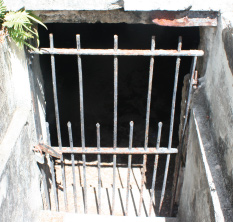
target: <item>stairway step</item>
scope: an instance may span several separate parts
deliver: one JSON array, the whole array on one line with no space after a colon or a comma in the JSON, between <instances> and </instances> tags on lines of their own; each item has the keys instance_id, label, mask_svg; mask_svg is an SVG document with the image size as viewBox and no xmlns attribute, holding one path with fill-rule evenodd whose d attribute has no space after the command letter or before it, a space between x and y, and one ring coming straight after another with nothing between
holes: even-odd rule
<instances>
[{"instance_id":1,"label":"stairway step","mask_svg":"<svg viewBox=\"0 0 233 222\"><path fill-rule=\"evenodd\" d=\"M178 218L164 217L145 217L125 216L114 216L94 215L77 214L73 213L61 212L47 211L43 210L42 212L41 210L40 216L38 221L41 222L69 222L84 221L107 222L111 221L112 222L120 222L118 221L125 222L131 221L138 222L140 221L151 222L178 222Z\"/></svg>"}]
</instances>

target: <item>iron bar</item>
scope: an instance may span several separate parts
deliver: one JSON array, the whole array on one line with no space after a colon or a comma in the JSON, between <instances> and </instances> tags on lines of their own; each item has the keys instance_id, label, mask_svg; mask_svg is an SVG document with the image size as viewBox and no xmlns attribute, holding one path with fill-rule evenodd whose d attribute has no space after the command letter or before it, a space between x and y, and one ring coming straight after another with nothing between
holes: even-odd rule
<instances>
[{"instance_id":1,"label":"iron bar","mask_svg":"<svg viewBox=\"0 0 233 222\"><path fill-rule=\"evenodd\" d=\"M149 210L149 216L151 216L152 206L153 205L154 193L156 180L157 170L159 155L155 155L154 166L153 174L152 178L151 195ZM161 134L162 126L162 122L159 122L158 126L158 130L157 139L156 147L158 150L160 146Z\"/></svg>"},{"instance_id":2,"label":"iron bar","mask_svg":"<svg viewBox=\"0 0 233 222\"><path fill-rule=\"evenodd\" d=\"M179 52L178 50L168 50L158 49L153 51L149 50L145 50L133 49L134 50L126 49L118 49L117 51L113 49L80 49L78 52L76 49L72 48L68 49L62 48L54 48L54 50L52 50L48 48L41 48L40 51L32 51L29 53L36 54L43 54L64 55L80 55L78 56L85 55L89 55L110 56L192 56L203 56L205 51L201 50L183 50Z\"/></svg>"},{"instance_id":3,"label":"iron bar","mask_svg":"<svg viewBox=\"0 0 233 222\"><path fill-rule=\"evenodd\" d=\"M49 156L49 162L52 178L52 182L54 197L55 207L56 205L56 211L59 211L58 199L56 186L56 182L54 168L54 161L52 156ZM50 123L46 122L46 126L47 138L47 142L49 146L51 146L51 142L49 128L49 124Z\"/></svg>"},{"instance_id":4,"label":"iron bar","mask_svg":"<svg viewBox=\"0 0 233 222\"><path fill-rule=\"evenodd\" d=\"M101 151L100 149L99 151L97 147L85 147L85 148L84 152L82 147L74 147L72 151L69 147L62 147L62 152L61 150L60 152L58 147L54 147L52 148L58 151L58 152L65 153L84 154L128 154L145 154L149 155L158 154L174 154L178 153L178 149L174 148L169 149L164 147L162 147L158 149L155 147L148 147L146 151L144 148L145 147L132 147L132 151L129 151L128 147L117 147L117 150L115 150L111 147L101 147Z\"/></svg>"},{"instance_id":5,"label":"iron bar","mask_svg":"<svg viewBox=\"0 0 233 222\"><path fill-rule=\"evenodd\" d=\"M178 81L179 71L180 65L180 61L181 61L180 57L177 57L176 64L175 76L173 92L172 105L171 113L170 126L169 136L168 149L171 149L173 132L174 121L175 109L176 98ZM170 154L167 155L167 156L165 168L163 184L162 189L159 208L159 212L160 214L161 210L164 198L166 186L167 180L168 171L169 167L170 159ZM182 38L180 37L179 36L178 49L176 50L181 51L182 43Z\"/></svg>"},{"instance_id":6,"label":"iron bar","mask_svg":"<svg viewBox=\"0 0 233 222\"><path fill-rule=\"evenodd\" d=\"M47 205L47 210L51 210L50 200L49 195L48 187L46 178L46 174L44 169L45 168L41 167L42 179L43 179L44 191L46 201Z\"/></svg>"},{"instance_id":7,"label":"iron bar","mask_svg":"<svg viewBox=\"0 0 233 222\"><path fill-rule=\"evenodd\" d=\"M82 72L82 68L81 57L78 53L77 58L78 65L79 83L79 87L80 105L80 113L81 131L81 136L82 150L85 151L85 140L84 121L84 114L83 95L83 85ZM85 154L82 154L83 166L83 173L84 191L84 213L87 214L87 195L86 176L86 158ZM80 37L80 35L76 35L77 48L77 52L79 52L81 48Z\"/></svg>"},{"instance_id":8,"label":"iron bar","mask_svg":"<svg viewBox=\"0 0 233 222\"><path fill-rule=\"evenodd\" d=\"M77 195L76 184L75 169L75 162L74 164L75 158L73 153L71 154L72 166L73 182L73 187L74 201L75 213L77 213ZM69 121L67 124L68 128L69 140L70 145L70 149L73 150L73 140L72 131L71 124Z\"/></svg>"},{"instance_id":9,"label":"iron bar","mask_svg":"<svg viewBox=\"0 0 233 222\"><path fill-rule=\"evenodd\" d=\"M99 154L97 155L98 167L98 213L101 214L101 155ZM100 124L98 123L96 124L97 132L97 150L100 151Z\"/></svg>"},{"instance_id":10,"label":"iron bar","mask_svg":"<svg viewBox=\"0 0 233 222\"><path fill-rule=\"evenodd\" d=\"M178 159L176 163L174 174L173 184L172 189L172 195L171 202L170 215L172 214L177 188L177 184L179 175L180 167L180 162L183 148L184 138L185 131L188 117L189 111L190 102L191 98L192 88L192 84L193 78L195 74L196 63L197 61L197 57L193 57L190 73L191 73L190 80L189 90L188 92L186 108L185 115L184 123L182 131L181 141L180 150L179 148L180 155L179 153Z\"/></svg>"},{"instance_id":11,"label":"iron bar","mask_svg":"<svg viewBox=\"0 0 233 222\"><path fill-rule=\"evenodd\" d=\"M154 58L152 55L150 58L149 77L148 87L147 106L146 117L145 136L144 149L147 150L148 143L149 129L150 112L151 98L152 86L154 67ZM141 183L140 195L139 206L139 216L141 216L142 205L143 197L143 192L145 176L146 170L147 156L148 155L144 154L143 159L143 165ZM155 49L155 36L152 36L151 45L151 51L152 53Z\"/></svg>"},{"instance_id":12,"label":"iron bar","mask_svg":"<svg viewBox=\"0 0 233 222\"><path fill-rule=\"evenodd\" d=\"M60 126L59 114L58 101L57 92L56 77L55 64L55 60L54 55L51 54L51 63L52 75L53 91L54 99L55 113L56 121L57 133L59 148L61 151L62 147L61 133ZM67 196L66 185L65 172L63 154L61 157L61 164L62 176L63 186L64 196L65 208L66 212L68 210L67 205ZM51 34L49 35L50 41L50 50L53 51L54 49L54 45L53 34Z\"/></svg>"},{"instance_id":13,"label":"iron bar","mask_svg":"<svg viewBox=\"0 0 233 222\"><path fill-rule=\"evenodd\" d=\"M128 212L129 198L130 182L130 173L131 169L132 155L128 155L128 166L127 181L127 186L126 201L126 206L125 215L128 216ZM134 123L132 120L130 123L129 143L129 151L132 151L133 134L133 132Z\"/></svg>"},{"instance_id":14,"label":"iron bar","mask_svg":"<svg viewBox=\"0 0 233 222\"><path fill-rule=\"evenodd\" d=\"M193 58L191 71L190 82L189 88L188 97L186 108L185 117L183 129L182 134L182 138L183 138L187 122L189 110L191 97L192 89L192 82L194 77L196 65L197 59L196 55L194 58Z\"/></svg>"},{"instance_id":15,"label":"iron bar","mask_svg":"<svg viewBox=\"0 0 233 222\"><path fill-rule=\"evenodd\" d=\"M49 154L49 155L53 157L58 158L60 159L62 155L62 153L54 149L52 149L54 148L45 144L40 144L35 146L34 147L34 148L42 152L42 151Z\"/></svg>"},{"instance_id":16,"label":"iron bar","mask_svg":"<svg viewBox=\"0 0 233 222\"><path fill-rule=\"evenodd\" d=\"M117 56L114 56L114 119L113 142L113 146L114 150L116 150L117 144L117 115L118 97L118 60ZM115 205L115 187L116 169L116 165L117 157L114 153L113 158L113 183L112 202L112 215L114 215ZM118 36L116 35L114 35L114 51L116 52L118 49Z\"/></svg>"}]
</instances>

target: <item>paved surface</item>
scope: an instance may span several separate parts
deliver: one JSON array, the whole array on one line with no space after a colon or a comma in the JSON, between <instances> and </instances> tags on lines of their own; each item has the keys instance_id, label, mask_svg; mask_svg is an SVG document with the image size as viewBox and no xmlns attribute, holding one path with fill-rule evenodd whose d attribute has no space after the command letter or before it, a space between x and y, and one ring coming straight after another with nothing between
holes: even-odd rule
<instances>
[{"instance_id":1,"label":"paved surface","mask_svg":"<svg viewBox=\"0 0 233 222\"><path fill-rule=\"evenodd\" d=\"M112 205L112 192L113 172L112 163L102 163L101 170L101 215L111 215L112 211L111 207ZM98 203L98 169L96 166L97 162L87 163L86 169L87 189L87 206L88 214L99 214ZM126 207L127 179L127 167L121 165L117 167L116 173L115 211L115 215L120 216L124 216ZM138 216L141 181L141 166L137 165L131 169L130 177L129 209L128 216ZM84 214L83 167L81 162L75 161L75 172L77 192L77 205L79 214ZM66 160L65 168L68 205L68 212L75 212L74 204L73 185L73 178L71 162L72 161ZM65 211L64 196L61 174L61 168L59 163L55 164L56 176L58 187L59 211ZM150 199L150 189L145 185L147 181L152 179L145 176L145 180L143 196L143 200L141 216L146 217L149 215ZM159 200L161 193L161 187L155 188L155 197L153 200L153 204L151 216L155 217L158 213ZM56 211L52 187L50 187L51 210ZM165 198L165 204L164 208L166 208L166 200L170 200Z\"/></svg>"},{"instance_id":2,"label":"paved surface","mask_svg":"<svg viewBox=\"0 0 233 222\"><path fill-rule=\"evenodd\" d=\"M103 222L107 221L116 222L120 221L123 222L133 221L137 222L141 221L150 222L178 222L178 218L174 218L156 217L158 218L150 217L146 217L148 218L142 217L131 217L133 216L126 217L120 216L116 217L112 216L89 215L76 214L72 213L57 212L45 211L41 211L40 216L37 221L44 222L49 222L47 221L54 222L64 222L83 221L99 221Z\"/></svg>"}]
</instances>

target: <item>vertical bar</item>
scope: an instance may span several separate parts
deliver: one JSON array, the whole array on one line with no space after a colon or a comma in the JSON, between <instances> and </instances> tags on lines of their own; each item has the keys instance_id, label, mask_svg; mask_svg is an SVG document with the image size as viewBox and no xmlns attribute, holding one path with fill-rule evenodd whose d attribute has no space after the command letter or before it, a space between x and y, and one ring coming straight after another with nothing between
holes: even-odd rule
<instances>
[{"instance_id":1,"label":"vertical bar","mask_svg":"<svg viewBox=\"0 0 233 222\"><path fill-rule=\"evenodd\" d=\"M154 68L154 58L152 55L150 58L150 65L149 76L148 89L147 104L146 119L145 132L145 136L144 149L147 150L148 142L149 128L150 110L151 100L152 84ZM139 212L138 216L141 216L142 203L143 199L143 194L144 182L146 170L147 155L144 154L143 157L143 165L141 183L140 195L139 208ZM152 36L151 45L151 51L154 51L155 49L155 36Z\"/></svg>"},{"instance_id":2,"label":"vertical bar","mask_svg":"<svg viewBox=\"0 0 233 222\"><path fill-rule=\"evenodd\" d=\"M132 155L128 155L128 167L127 182L127 186L126 201L126 208L125 215L128 216L129 195L130 183L130 173L131 169ZM130 123L129 143L129 149L131 152L132 148L133 136L133 131L134 123L132 120Z\"/></svg>"},{"instance_id":3,"label":"vertical bar","mask_svg":"<svg viewBox=\"0 0 233 222\"><path fill-rule=\"evenodd\" d=\"M169 136L168 149L171 149L173 132L174 118L175 112L175 108L177 89L178 79L180 64L180 57L177 57L176 64L175 76L173 92L172 105L171 113L170 126ZM159 212L160 214L161 210L164 198L166 186L168 172L170 160L170 154L167 155L165 170L163 183L161 195L159 208ZM180 37L179 36L178 51L181 51L182 43L182 38Z\"/></svg>"},{"instance_id":4,"label":"vertical bar","mask_svg":"<svg viewBox=\"0 0 233 222\"><path fill-rule=\"evenodd\" d=\"M193 57L192 67L191 70L190 83L189 87L188 98L186 107L185 120L183 128L182 137L183 138L187 122L187 121L189 110L190 103L192 90L192 82L194 77L196 65L197 59L196 55L195 57Z\"/></svg>"},{"instance_id":5,"label":"vertical bar","mask_svg":"<svg viewBox=\"0 0 233 222\"><path fill-rule=\"evenodd\" d=\"M152 178L151 195L149 210L149 216L151 216L152 206L153 204L154 192L156 180L157 171L158 161L159 155L155 155L154 166L153 174ZM156 149L159 149L160 145L161 135L162 126L162 122L159 122L158 126L158 130L157 139Z\"/></svg>"},{"instance_id":6,"label":"vertical bar","mask_svg":"<svg viewBox=\"0 0 233 222\"><path fill-rule=\"evenodd\" d=\"M101 214L101 155L99 154L97 155L98 167L98 213ZM96 124L97 132L97 148L100 152L100 124L98 123Z\"/></svg>"},{"instance_id":7,"label":"vertical bar","mask_svg":"<svg viewBox=\"0 0 233 222\"><path fill-rule=\"evenodd\" d=\"M81 57L79 54L77 57L78 66L79 82L79 87L80 105L80 112L81 130L81 136L82 150L85 151L85 140L84 121L84 114L83 95L83 85L82 72L82 68ZM82 154L83 168L83 172L84 190L84 213L87 214L87 195L86 176L86 155L84 154ZM77 49L78 50L80 50L81 49L80 36L81 35L76 35Z\"/></svg>"},{"instance_id":8,"label":"vertical bar","mask_svg":"<svg viewBox=\"0 0 233 222\"><path fill-rule=\"evenodd\" d=\"M56 122L58 141L59 148L61 151L62 147L61 133L60 126L59 114L58 103L57 90L56 79L55 62L54 54L53 56L51 53L51 60L52 76L53 88L54 100L55 110ZM65 208L66 212L68 210L67 201L66 181L65 176L65 172L63 155L62 154L61 161L61 166L62 174L63 186L64 196ZM50 49L52 50L54 49L54 45L53 34L51 34L49 35L50 41Z\"/></svg>"},{"instance_id":9,"label":"vertical bar","mask_svg":"<svg viewBox=\"0 0 233 222\"><path fill-rule=\"evenodd\" d=\"M117 144L117 116L118 98L118 57L116 56L114 56L114 119L113 142L113 146L114 150L116 150ZM115 190L116 166L116 161L117 159L115 153L113 156L113 184L112 203L112 215L114 215L115 201ZM117 51L118 47L118 36L116 35L114 35L114 50Z\"/></svg>"},{"instance_id":10,"label":"vertical bar","mask_svg":"<svg viewBox=\"0 0 233 222\"><path fill-rule=\"evenodd\" d=\"M56 185L55 173L54 168L54 161L52 156L49 156L49 162L52 178L52 183L54 195L54 199L56 208L56 211L59 211L58 200ZM46 122L46 126L47 138L47 142L49 146L51 146L51 142L49 128L49 124L50 123Z\"/></svg>"},{"instance_id":11,"label":"vertical bar","mask_svg":"<svg viewBox=\"0 0 233 222\"><path fill-rule=\"evenodd\" d=\"M180 149L179 150L179 158L177 162L176 160L176 165L175 167L173 183L172 192L172 199L171 201L170 216L172 213L175 200L176 192L177 188L177 184L179 175L180 167L180 152L182 152L183 147L184 135L186 127L188 116L190 103L192 90L192 81L195 74L196 63L197 61L197 56L193 57L192 63L190 71L191 75L190 78L190 82L188 96L186 108L185 117L182 133Z\"/></svg>"},{"instance_id":12,"label":"vertical bar","mask_svg":"<svg viewBox=\"0 0 233 222\"><path fill-rule=\"evenodd\" d=\"M76 185L75 170L75 161L74 163L75 159L73 152L71 155L72 165L73 182L73 189L74 201L75 213L77 213L77 196ZM73 140L72 131L71 124L69 121L67 124L68 128L69 140L71 151L73 151Z\"/></svg>"},{"instance_id":13,"label":"vertical bar","mask_svg":"<svg viewBox=\"0 0 233 222\"><path fill-rule=\"evenodd\" d=\"M49 197L49 193L47 183L45 169L44 171L43 167L41 167L41 171L43 180L44 189L45 197L47 205L47 210L51 210L50 200ZM44 158L46 158L45 156Z\"/></svg>"}]
</instances>

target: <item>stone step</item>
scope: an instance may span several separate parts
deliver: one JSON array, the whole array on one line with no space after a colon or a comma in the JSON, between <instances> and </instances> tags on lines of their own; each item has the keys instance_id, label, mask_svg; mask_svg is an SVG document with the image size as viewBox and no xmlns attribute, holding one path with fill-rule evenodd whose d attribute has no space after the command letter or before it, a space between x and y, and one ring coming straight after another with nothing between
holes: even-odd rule
<instances>
[{"instance_id":1,"label":"stone step","mask_svg":"<svg viewBox=\"0 0 233 222\"><path fill-rule=\"evenodd\" d=\"M145 217L125 216L115 216L95 215L91 215L79 214L62 212L46 211L45 210L40 212L40 215L37 221L40 222L69 222L84 221L107 222L111 221L112 222L127 222L131 221L138 222L142 221L149 222L178 222L178 218L164 217Z\"/></svg>"},{"instance_id":2,"label":"stone step","mask_svg":"<svg viewBox=\"0 0 233 222\"><path fill-rule=\"evenodd\" d=\"M120 216L124 216L126 207L127 177L128 168L126 167L117 167L115 201L115 215ZM96 166L87 166L86 168L87 182L87 202L88 214L98 214L98 207L97 209L98 201L98 174ZM112 197L112 166L102 166L101 171L101 178L102 184L101 193L102 215L111 215ZM141 167L136 167L131 170L129 201L129 216L138 216L139 203L140 197L141 175ZM77 200L78 213L84 214L84 197L83 184L82 165L78 165L76 168L76 178ZM74 206L73 179L71 166L70 163L66 165L67 198L68 202L68 212L73 213L75 212ZM63 187L58 184L62 184L61 172L60 165L55 165L58 188L57 190L59 203L59 211L65 211ZM142 212L142 216L148 216L150 203L150 189L144 186ZM158 215L158 210L161 192L161 187L156 187L155 192L155 197L151 215L152 216ZM169 197L169 193L167 189L163 207L162 216L168 216L167 207L170 202L167 196ZM51 210L56 211L53 188L50 184L50 194ZM49 210L45 204L44 210L45 209Z\"/></svg>"}]
</instances>

